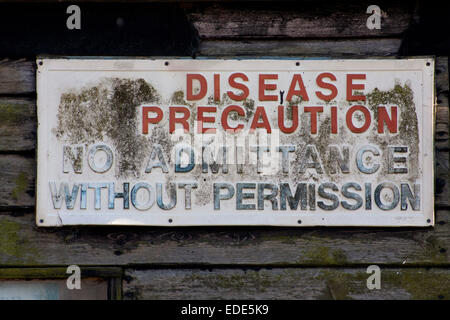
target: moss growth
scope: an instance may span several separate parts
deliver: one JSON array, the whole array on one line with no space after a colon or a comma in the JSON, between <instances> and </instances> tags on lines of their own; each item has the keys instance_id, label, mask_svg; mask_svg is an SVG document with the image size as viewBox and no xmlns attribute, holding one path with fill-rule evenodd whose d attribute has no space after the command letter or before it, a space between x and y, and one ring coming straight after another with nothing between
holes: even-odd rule
<instances>
[{"instance_id":1,"label":"moss growth","mask_svg":"<svg viewBox=\"0 0 450 320\"><path fill-rule=\"evenodd\" d=\"M341 265L347 263L347 258L344 251L340 249L332 250L327 247L320 247L306 252L304 256L307 263L311 264Z\"/></svg>"},{"instance_id":2,"label":"moss growth","mask_svg":"<svg viewBox=\"0 0 450 320\"><path fill-rule=\"evenodd\" d=\"M218 105L220 102L219 100L215 100L214 96L209 96L207 102L208 100L208 105L214 105L214 104Z\"/></svg>"},{"instance_id":3,"label":"moss growth","mask_svg":"<svg viewBox=\"0 0 450 320\"><path fill-rule=\"evenodd\" d=\"M345 300L353 299L351 295L361 283L365 289L366 280L369 275L363 272L353 273L349 273L341 271L328 270L324 270L315 278L325 281L326 285L326 289L320 297L320 299Z\"/></svg>"},{"instance_id":4,"label":"moss growth","mask_svg":"<svg viewBox=\"0 0 450 320\"><path fill-rule=\"evenodd\" d=\"M254 113L255 109L255 101L247 98L242 103L246 113L246 116L247 120L251 118Z\"/></svg>"},{"instance_id":5,"label":"moss growth","mask_svg":"<svg viewBox=\"0 0 450 320\"><path fill-rule=\"evenodd\" d=\"M425 270L412 270L404 269L398 272L392 271L388 271L382 272L381 279L382 287L383 289L383 283L387 283L390 286L399 287L405 290L411 295L411 299L416 300L431 299L435 300L439 298L449 300L450 298L450 278L448 273L441 273L433 272L432 274Z\"/></svg>"},{"instance_id":6,"label":"moss growth","mask_svg":"<svg viewBox=\"0 0 450 320\"><path fill-rule=\"evenodd\" d=\"M227 275L210 273L212 274L202 275L192 274L184 278L188 282L199 282L203 286L215 289L220 288L224 289L245 290L252 289L264 292L266 288L275 286L282 279L282 275L276 276L270 276L258 271L247 271L242 274L233 274Z\"/></svg>"},{"instance_id":7,"label":"moss growth","mask_svg":"<svg viewBox=\"0 0 450 320\"><path fill-rule=\"evenodd\" d=\"M353 91L353 96L364 96L364 92L358 90L354 90L356 91ZM354 100L356 101L352 101L352 104L364 104L364 100Z\"/></svg>"},{"instance_id":8,"label":"moss growth","mask_svg":"<svg viewBox=\"0 0 450 320\"><path fill-rule=\"evenodd\" d=\"M22 227L16 222L11 220L4 218L0 220L0 256L2 256L2 263L5 264L30 263L34 263L37 255L37 250L26 240L21 237L19 233Z\"/></svg>"},{"instance_id":9,"label":"moss growth","mask_svg":"<svg viewBox=\"0 0 450 320\"><path fill-rule=\"evenodd\" d=\"M176 91L172 94L171 101L172 104L181 105L188 105L186 101L184 99L184 92L181 90L177 90L179 91Z\"/></svg>"},{"instance_id":10,"label":"moss growth","mask_svg":"<svg viewBox=\"0 0 450 320\"><path fill-rule=\"evenodd\" d=\"M15 186L11 194L12 198L15 200L19 199L20 196L24 194L27 189L28 183L28 179L26 173L22 172L20 172L18 176L16 178L14 182L15 182Z\"/></svg>"},{"instance_id":11,"label":"moss growth","mask_svg":"<svg viewBox=\"0 0 450 320\"><path fill-rule=\"evenodd\" d=\"M155 89L143 79L127 79L111 78L102 80L99 84L83 89L79 92L67 92L62 94L58 111L58 125L55 131L57 137L66 143L86 145L101 141L106 143L111 142L117 151L118 166L116 176L139 175L144 157L147 153L148 145L145 137L138 132L138 123L139 108L142 104L158 102L160 98Z\"/></svg>"},{"instance_id":12,"label":"moss growth","mask_svg":"<svg viewBox=\"0 0 450 320\"><path fill-rule=\"evenodd\" d=\"M385 91L381 91L377 88L367 95L367 100L370 107L376 119L378 115L378 106L383 105L383 106L390 105L398 105L401 112L406 111L412 107L415 110L413 102L413 92L411 88L406 84L403 86L397 83L392 90Z\"/></svg>"},{"instance_id":13,"label":"moss growth","mask_svg":"<svg viewBox=\"0 0 450 320\"><path fill-rule=\"evenodd\" d=\"M7 124L16 123L23 120L23 113L21 113L17 105L8 103L1 103L0 106L0 127Z\"/></svg>"},{"instance_id":14,"label":"moss growth","mask_svg":"<svg viewBox=\"0 0 450 320\"><path fill-rule=\"evenodd\" d=\"M302 102L302 97L300 96L293 96L293 98L288 103L285 109L286 111L286 118L289 120L293 120L293 106L299 106Z\"/></svg>"},{"instance_id":15,"label":"moss growth","mask_svg":"<svg viewBox=\"0 0 450 320\"><path fill-rule=\"evenodd\" d=\"M399 115L398 134L392 134L387 131L383 134L377 134L378 126L373 126L372 130L374 133L371 138L372 142L376 143L383 146L392 145L403 145L408 147L409 156L408 157L408 177L411 183L415 182L420 172L418 154L419 156L419 143L420 139L419 135L417 114L414 102L414 93L410 87L406 82L403 86L397 82L392 90L382 91L376 88L367 95L368 104L374 116L374 119L378 119L378 106L385 106L390 113L390 106L397 106ZM389 174L387 166L383 168L385 174ZM387 151L384 160L387 164Z\"/></svg>"},{"instance_id":16,"label":"moss growth","mask_svg":"<svg viewBox=\"0 0 450 320\"><path fill-rule=\"evenodd\" d=\"M447 252L447 250L443 251L440 250L447 247L446 246L446 245L436 237L432 235L430 235L425 239L425 243L424 250L428 259L433 264L437 263L438 264L444 263L448 261Z\"/></svg>"},{"instance_id":17,"label":"moss growth","mask_svg":"<svg viewBox=\"0 0 450 320\"><path fill-rule=\"evenodd\" d=\"M25 278L34 279L39 279L62 278L67 278L66 268L11 268L9 269L0 269L0 278L13 279L21 279Z\"/></svg>"},{"instance_id":18,"label":"moss growth","mask_svg":"<svg viewBox=\"0 0 450 320\"><path fill-rule=\"evenodd\" d=\"M76 156L72 153L70 148L68 148L64 147L63 151L64 155L64 159L65 158L69 159L72 164L75 173L80 173L82 172L83 164L83 158L80 156L82 153L83 152L81 147L77 147L80 149L78 151L77 149L78 157L74 157Z\"/></svg>"},{"instance_id":19,"label":"moss growth","mask_svg":"<svg viewBox=\"0 0 450 320\"><path fill-rule=\"evenodd\" d=\"M392 270L381 270L381 287L380 291L392 292L394 290L402 290L410 295L410 299L450 299L450 277L444 271L430 273L424 269L414 269ZM370 294L371 290L366 287L367 279L371 276L364 271L356 273L352 272L329 270L322 270L316 279L325 281L327 286L326 290L320 298L325 299L334 299L338 300L345 299L352 299L352 295L358 296L362 294ZM373 293L379 292L375 289Z\"/></svg>"}]
</instances>

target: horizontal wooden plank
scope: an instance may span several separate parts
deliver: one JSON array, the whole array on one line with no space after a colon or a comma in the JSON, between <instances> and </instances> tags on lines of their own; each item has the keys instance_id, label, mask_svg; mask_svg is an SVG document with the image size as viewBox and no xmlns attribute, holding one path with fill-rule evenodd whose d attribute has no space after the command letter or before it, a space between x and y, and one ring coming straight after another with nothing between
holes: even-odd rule
<instances>
[{"instance_id":1,"label":"horizontal wooden plank","mask_svg":"<svg viewBox=\"0 0 450 320\"><path fill-rule=\"evenodd\" d=\"M126 270L127 281L124 282L123 295L124 299L168 299L172 300L183 299L251 299L327 299L331 300L352 299L393 299L398 300L421 299L450 299L450 270L437 268L427 269L419 268L401 269L381 268L380 289L368 289L367 280L372 273L368 274L366 268L345 269L325 268L286 269L276 268L274 269L247 270L235 269L216 269L208 270L186 269L138 270Z\"/></svg>"},{"instance_id":2,"label":"horizontal wooden plank","mask_svg":"<svg viewBox=\"0 0 450 320\"><path fill-rule=\"evenodd\" d=\"M437 211L435 228L274 228L228 227L192 228L121 227L113 226L87 227L36 228L34 214L0 214L0 263L1 267L38 266L65 266L73 264L84 266L114 265L119 266L231 266L358 266L370 264L405 266L450 266L450 211Z\"/></svg>"},{"instance_id":3,"label":"horizontal wooden plank","mask_svg":"<svg viewBox=\"0 0 450 320\"><path fill-rule=\"evenodd\" d=\"M450 173L449 166L450 162L448 150L438 150L435 154L436 169L435 174L436 178L435 199L435 203L436 207L445 208L450 208Z\"/></svg>"},{"instance_id":4,"label":"horizontal wooden plank","mask_svg":"<svg viewBox=\"0 0 450 320\"><path fill-rule=\"evenodd\" d=\"M435 142L436 151L435 155L436 171L436 197L435 202L437 207L446 208L450 208L450 186L449 153L450 146L449 135L449 102L448 98L449 90L449 80L448 57L437 57L435 64L435 79L436 101L437 102L436 113Z\"/></svg>"},{"instance_id":5,"label":"horizontal wooden plank","mask_svg":"<svg viewBox=\"0 0 450 320\"><path fill-rule=\"evenodd\" d=\"M33 150L36 146L36 107L34 99L14 98L0 98L0 151L4 152L9 151L22 151Z\"/></svg>"},{"instance_id":6,"label":"horizontal wooden plank","mask_svg":"<svg viewBox=\"0 0 450 320\"><path fill-rule=\"evenodd\" d=\"M439 105L449 107L448 101L449 87L449 78L448 57L446 56L436 57L435 66L435 76L436 88L437 104Z\"/></svg>"},{"instance_id":7,"label":"horizontal wooden plank","mask_svg":"<svg viewBox=\"0 0 450 320\"><path fill-rule=\"evenodd\" d=\"M381 29L369 29L366 24L369 16L366 12L368 6L364 3L347 3L327 2L320 4L304 2L279 5L223 5L207 6L188 15L198 32L201 39L229 39L294 38L334 38L345 37L349 38L399 36L407 29L411 21L413 6L409 4L395 5L385 3L381 8Z\"/></svg>"},{"instance_id":8,"label":"horizontal wooden plank","mask_svg":"<svg viewBox=\"0 0 450 320\"><path fill-rule=\"evenodd\" d=\"M442 106L438 105L436 108L436 116L435 139L435 146L437 150L448 151L450 146L449 135L449 106Z\"/></svg>"},{"instance_id":9,"label":"horizontal wooden plank","mask_svg":"<svg viewBox=\"0 0 450 320\"><path fill-rule=\"evenodd\" d=\"M449 92L449 80L448 57L437 57L436 60L435 76L436 100L437 103L436 112L435 145L438 150L448 151L450 147L449 136L449 102L448 98Z\"/></svg>"},{"instance_id":10,"label":"horizontal wooden plank","mask_svg":"<svg viewBox=\"0 0 450 320\"><path fill-rule=\"evenodd\" d=\"M49 267L33 267L31 268L0 268L0 279L51 279L62 278L67 279L68 275L67 271L67 267L47 268ZM117 278L122 276L123 272L122 268L118 267L81 267L80 269L82 278L90 277L107 278Z\"/></svg>"},{"instance_id":11,"label":"horizontal wooden plank","mask_svg":"<svg viewBox=\"0 0 450 320\"><path fill-rule=\"evenodd\" d=\"M14 60L4 59L0 61L0 94L27 94L35 92L35 62L27 60Z\"/></svg>"},{"instance_id":12,"label":"horizontal wooden plank","mask_svg":"<svg viewBox=\"0 0 450 320\"><path fill-rule=\"evenodd\" d=\"M32 207L35 203L35 184L36 170L35 159L17 155L0 155L0 208L11 207Z\"/></svg>"},{"instance_id":13,"label":"horizontal wooden plank","mask_svg":"<svg viewBox=\"0 0 450 320\"><path fill-rule=\"evenodd\" d=\"M242 40L209 40L201 41L199 51L199 55L210 56L227 57L236 56L254 56L258 57L265 56L319 56L334 57L347 55L352 57L369 55L374 56L390 56L398 54L401 44L401 39L392 38L386 39L368 39L346 40L250 40L246 41Z\"/></svg>"}]
</instances>

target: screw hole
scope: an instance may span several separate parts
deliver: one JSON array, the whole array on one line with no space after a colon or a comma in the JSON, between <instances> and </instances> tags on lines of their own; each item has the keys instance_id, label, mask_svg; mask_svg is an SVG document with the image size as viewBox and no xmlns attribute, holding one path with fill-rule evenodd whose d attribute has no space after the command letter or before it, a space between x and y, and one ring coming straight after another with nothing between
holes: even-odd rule
<instances>
[{"instance_id":1,"label":"screw hole","mask_svg":"<svg viewBox=\"0 0 450 320\"><path fill-rule=\"evenodd\" d=\"M296 66L300 66L300 62L296 62Z\"/></svg>"},{"instance_id":2,"label":"screw hole","mask_svg":"<svg viewBox=\"0 0 450 320\"><path fill-rule=\"evenodd\" d=\"M426 66L430 66L431 64L432 63L428 62L427 61Z\"/></svg>"},{"instance_id":3,"label":"screw hole","mask_svg":"<svg viewBox=\"0 0 450 320\"><path fill-rule=\"evenodd\" d=\"M171 223L174 221L171 219L169 219L168 222Z\"/></svg>"},{"instance_id":4,"label":"screw hole","mask_svg":"<svg viewBox=\"0 0 450 320\"><path fill-rule=\"evenodd\" d=\"M429 219L427 219L427 223L430 223L432 221Z\"/></svg>"},{"instance_id":5,"label":"screw hole","mask_svg":"<svg viewBox=\"0 0 450 320\"><path fill-rule=\"evenodd\" d=\"M41 66L43 65L43 62L41 61L40 60L38 64Z\"/></svg>"},{"instance_id":6,"label":"screw hole","mask_svg":"<svg viewBox=\"0 0 450 320\"><path fill-rule=\"evenodd\" d=\"M297 224L302 224L302 221L300 220L296 221L299 223Z\"/></svg>"},{"instance_id":7,"label":"screw hole","mask_svg":"<svg viewBox=\"0 0 450 320\"><path fill-rule=\"evenodd\" d=\"M42 223L45 221L42 219L40 219L39 222Z\"/></svg>"},{"instance_id":8,"label":"screw hole","mask_svg":"<svg viewBox=\"0 0 450 320\"><path fill-rule=\"evenodd\" d=\"M167 60L165 63L165 66L168 66L169 64L169 62Z\"/></svg>"}]
</instances>

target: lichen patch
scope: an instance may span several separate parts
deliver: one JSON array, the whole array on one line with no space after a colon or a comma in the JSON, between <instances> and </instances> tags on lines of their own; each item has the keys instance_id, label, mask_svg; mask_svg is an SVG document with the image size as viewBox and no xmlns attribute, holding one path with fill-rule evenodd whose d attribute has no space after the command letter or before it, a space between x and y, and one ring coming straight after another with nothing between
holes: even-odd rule
<instances>
[{"instance_id":1,"label":"lichen patch","mask_svg":"<svg viewBox=\"0 0 450 320\"><path fill-rule=\"evenodd\" d=\"M399 115L398 134L392 134L385 132L385 134L377 134L377 126L372 126L373 134L370 139L373 143L381 146L394 145L402 145L408 147L408 178L413 184L420 175L419 156L419 146L420 142L417 113L414 101L414 94L408 82L403 85L397 82L392 90L382 91L376 88L367 95L368 104L373 114L375 119L378 119L378 106L385 106L389 111L391 106L397 106ZM384 160L387 164L387 152ZM386 167L384 174L388 174Z\"/></svg>"},{"instance_id":2,"label":"lichen patch","mask_svg":"<svg viewBox=\"0 0 450 320\"><path fill-rule=\"evenodd\" d=\"M110 141L116 151L117 161L116 176L120 177L133 175L137 178L140 174L142 163L148 151L149 146L147 138L138 133L138 123L139 108L142 104L159 102L160 96L152 85L143 79L129 79L107 78L102 80L96 85L78 90L73 90L66 92L61 95L57 118L57 126L54 131L57 137L65 143L90 145L95 142Z\"/></svg>"}]
</instances>

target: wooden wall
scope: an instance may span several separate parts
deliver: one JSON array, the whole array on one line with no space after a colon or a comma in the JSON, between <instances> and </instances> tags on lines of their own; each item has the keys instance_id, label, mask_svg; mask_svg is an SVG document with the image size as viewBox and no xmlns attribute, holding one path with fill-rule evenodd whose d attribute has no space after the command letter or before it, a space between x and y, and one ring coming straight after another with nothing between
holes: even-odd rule
<instances>
[{"instance_id":1,"label":"wooden wall","mask_svg":"<svg viewBox=\"0 0 450 320\"><path fill-rule=\"evenodd\" d=\"M414 39L410 29L431 28L426 19L421 19L421 7L406 1L380 2L380 6L386 13L381 30L368 30L365 25L368 15L364 12L368 5L357 1L338 4L304 1L300 3L247 2L242 4L216 2L170 3L184 14L197 39L191 51L193 56L299 56L351 57L396 56L403 54L436 54L436 123L435 146L436 177L435 196L436 224L433 228L306 228L232 227L161 228L149 227L83 227L37 228L35 223L36 115L35 65L32 54L23 60L13 55L0 57L0 268L64 267L73 264L98 268L117 267L122 270L122 298L127 299L161 298L166 299L217 299L221 298L246 299L450 299L450 216L448 66L448 52L439 41L418 45L422 38ZM382 286L381 290L368 290L366 286L366 267L373 264L381 267ZM138 55L152 55L144 50Z\"/></svg>"}]
</instances>

